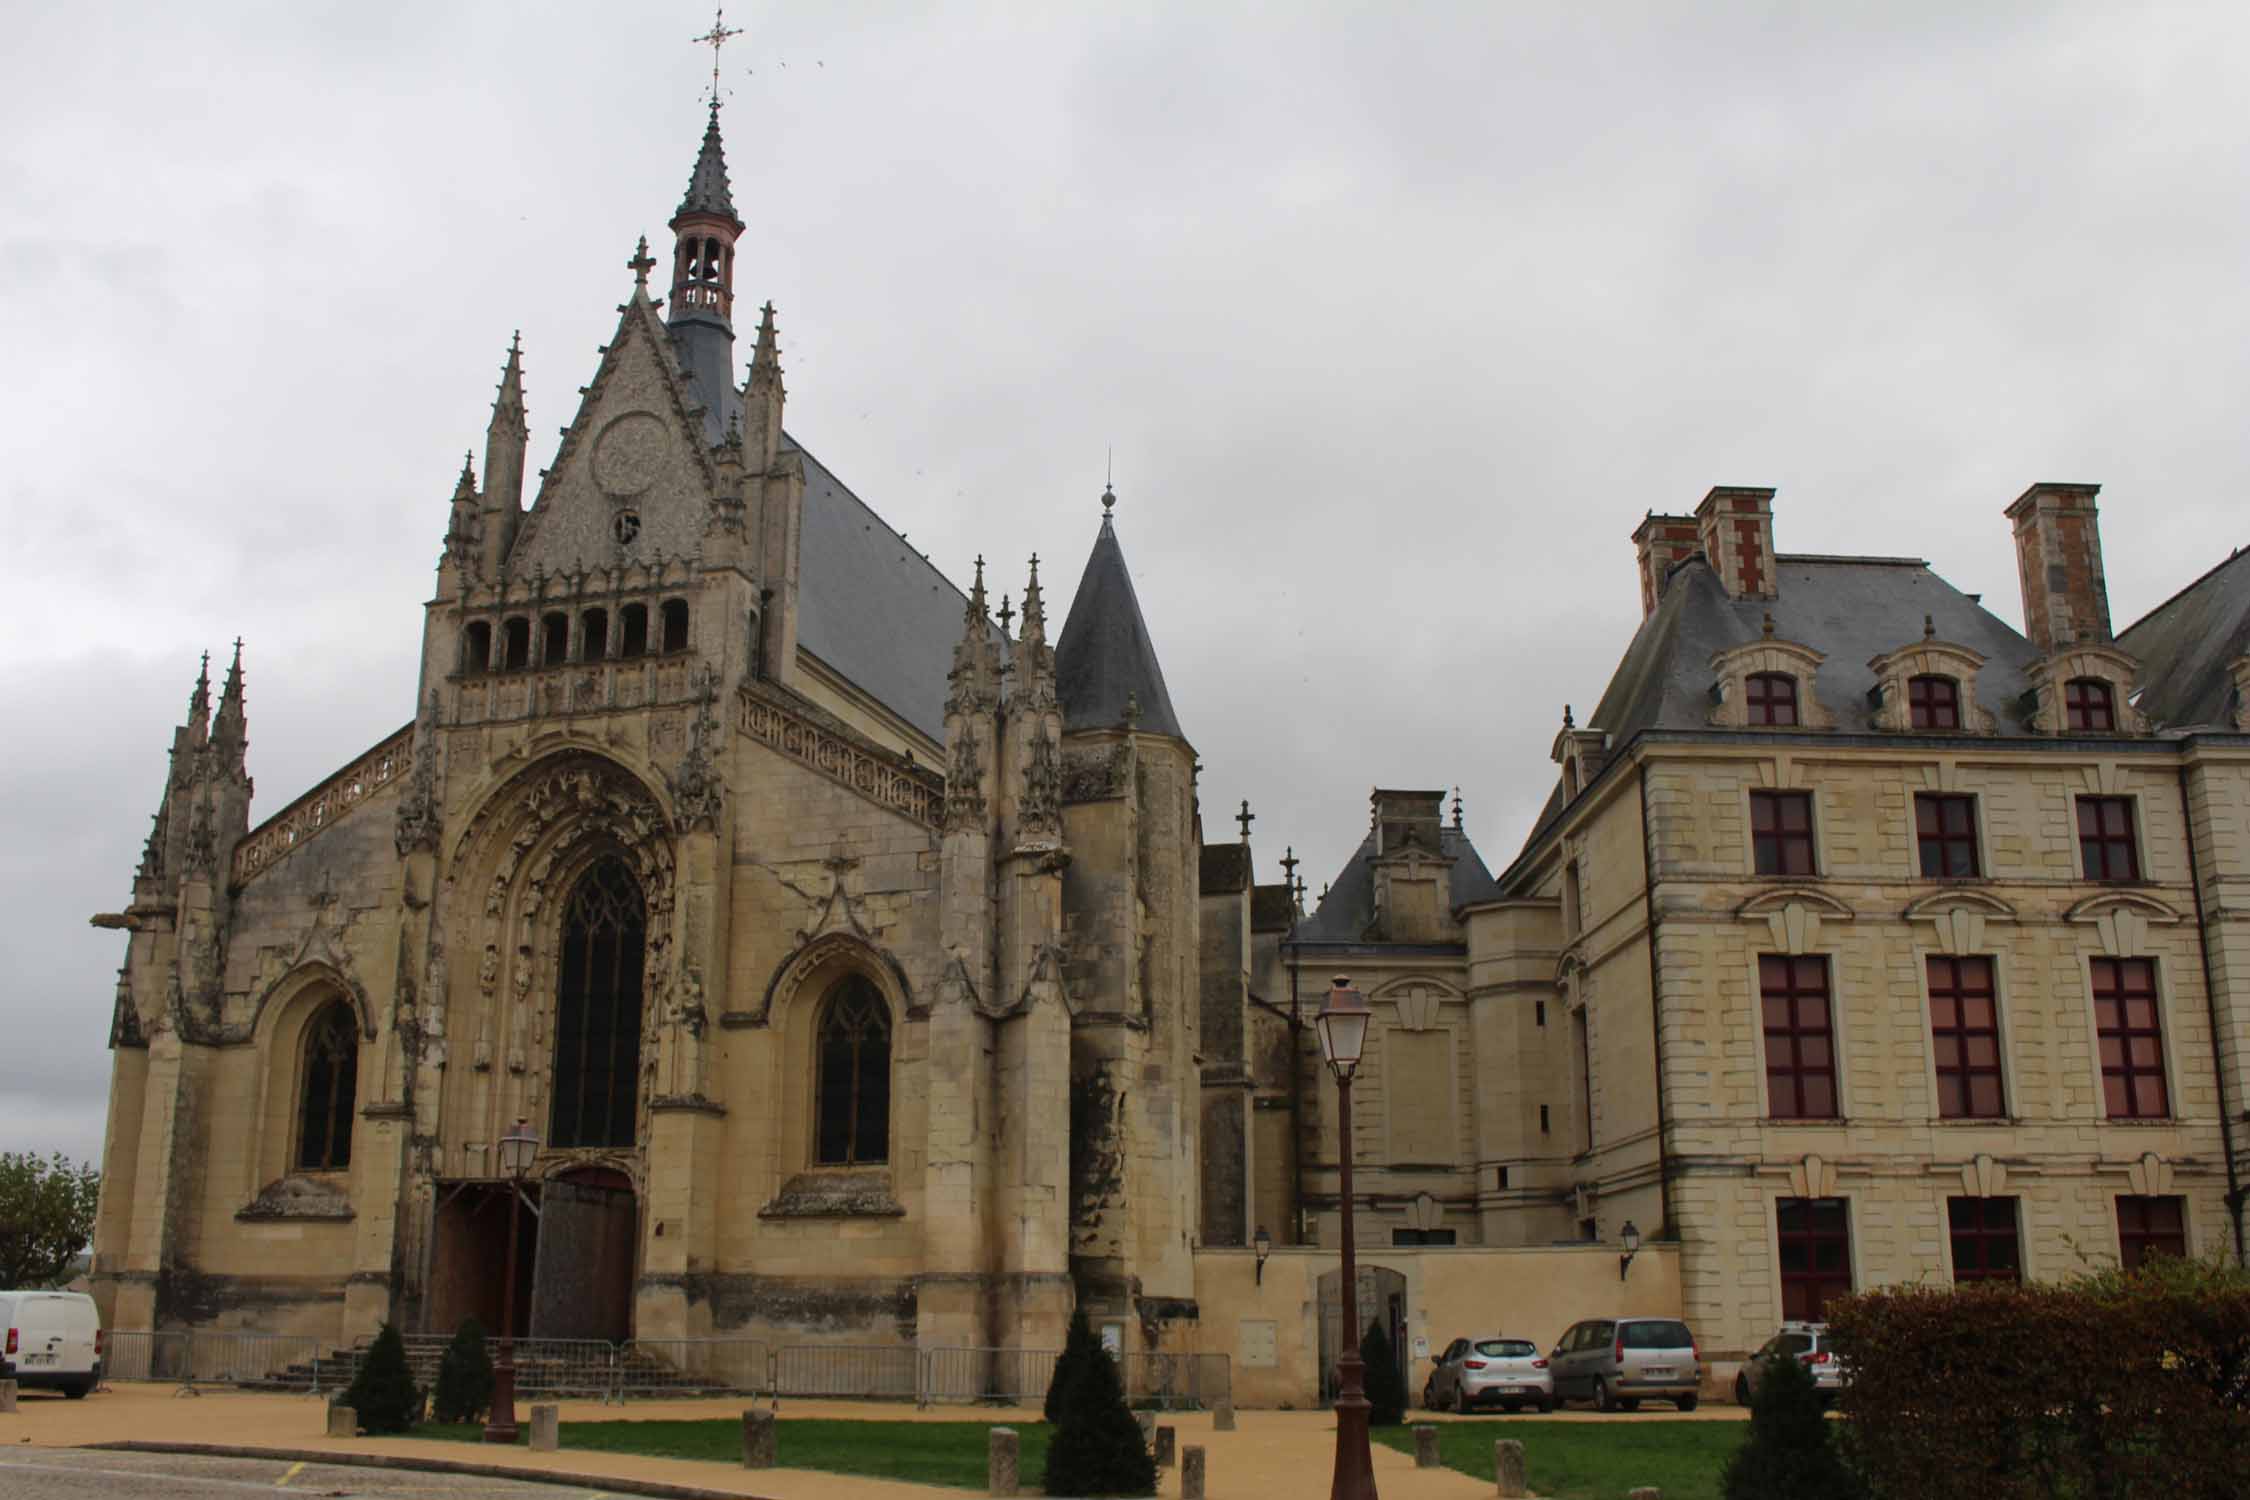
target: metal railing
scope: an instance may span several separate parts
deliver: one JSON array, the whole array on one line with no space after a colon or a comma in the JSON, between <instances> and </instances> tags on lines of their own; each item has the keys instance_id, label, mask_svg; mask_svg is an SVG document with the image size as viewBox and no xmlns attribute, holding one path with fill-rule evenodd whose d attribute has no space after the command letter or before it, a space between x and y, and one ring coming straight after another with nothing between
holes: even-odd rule
<instances>
[{"instance_id":1,"label":"metal railing","mask_svg":"<svg viewBox=\"0 0 2250 1500\"><path fill-rule=\"evenodd\" d=\"M618 1363L620 1346L603 1340L516 1338L513 1344L516 1391L525 1395L576 1395L612 1400L619 1388ZM452 1339L447 1334L402 1335L409 1369L417 1386L433 1386L443 1352ZM330 1362L336 1385L350 1382L374 1339L363 1334L340 1360ZM496 1354L493 1341L488 1341L488 1353Z\"/></svg>"},{"instance_id":2,"label":"metal railing","mask_svg":"<svg viewBox=\"0 0 2250 1500\"><path fill-rule=\"evenodd\" d=\"M102 1366L104 1379L223 1384L266 1390L319 1391L324 1377L320 1340L305 1336L246 1331L199 1330L158 1332L138 1331L106 1333Z\"/></svg>"},{"instance_id":3,"label":"metal railing","mask_svg":"<svg viewBox=\"0 0 2250 1500\"><path fill-rule=\"evenodd\" d=\"M1042 1405L1045 1399L1059 1351L1009 1348L955 1348L924 1351L917 1404L994 1402L1012 1405Z\"/></svg>"},{"instance_id":4,"label":"metal railing","mask_svg":"<svg viewBox=\"0 0 2250 1500\"><path fill-rule=\"evenodd\" d=\"M1121 1356L1126 1399L1130 1406L1166 1409L1202 1409L1231 1401L1231 1361L1227 1354L1150 1352L1130 1352Z\"/></svg>"},{"instance_id":5,"label":"metal railing","mask_svg":"<svg viewBox=\"0 0 2250 1500\"><path fill-rule=\"evenodd\" d=\"M633 1339L619 1346L615 1390L618 1397L716 1394L756 1396L773 1391L773 1353L763 1340L719 1338L695 1339Z\"/></svg>"},{"instance_id":6,"label":"metal railing","mask_svg":"<svg viewBox=\"0 0 2250 1500\"><path fill-rule=\"evenodd\" d=\"M916 1400L919 1394L922 1356L915 1348L894 1346L831 1346L795 1345L781 1347L774 1358L772 1391L775 1396Z\"/></svg>"}]
</instances>

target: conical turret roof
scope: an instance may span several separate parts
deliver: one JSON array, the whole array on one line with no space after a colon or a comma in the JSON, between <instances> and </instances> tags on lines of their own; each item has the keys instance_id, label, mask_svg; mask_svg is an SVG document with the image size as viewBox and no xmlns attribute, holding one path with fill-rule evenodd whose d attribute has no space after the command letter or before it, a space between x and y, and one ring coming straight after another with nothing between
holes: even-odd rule
<instances>
[{"instance_id":1,"label":"conical turret roof","mask_svg":"<svg viewBox=\"0 0 2250 1500\"><path fill-rule=\"evenodd\" d=\"M706 132L684 197L674 216L674 223L687 215L701 213L720 215L735 223L738 231L742 226L732 202L719 127L717 106L713 105L709 114Z\"/></svg>"},{"instance_id":2,"label":"conical turret roof","mask_svg":"<svg viewBox=\"0 0 2250 1500\"><path fill-rule=\"evenodd\" d=\"M1129 702L1137 709L1136 728L1184 740L1110 515L1105 510L1102 525L1056 647L1056 692L1068 728L1088 729L1118 727L1126 722ZM1115 497L1105 494L1105 508Z\"/></svg>"}]
</instances>

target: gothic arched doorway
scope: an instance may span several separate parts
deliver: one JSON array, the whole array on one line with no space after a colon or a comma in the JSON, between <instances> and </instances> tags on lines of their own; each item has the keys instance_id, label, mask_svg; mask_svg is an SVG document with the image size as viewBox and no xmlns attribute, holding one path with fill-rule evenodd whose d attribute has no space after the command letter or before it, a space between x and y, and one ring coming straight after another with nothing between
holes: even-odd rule
<instances>
[{"instance_id":1,"label":"gothic arched doorway","mask_svg":"<svg viewBox=\"0 0 2250 1500\"><path fill-rule=\"evenodd\" d=\"M1341 1291L1341 1270L1332 1270L1319 1276L1317 1288L1320 1310L1320 1389L1322 1402L1333 1401L1336 1391L1335 1367L1348 1335L1355 1349L1371 1323L1382 1326L1402 1370L1410 1369L1410 1352L1405 1343L1407 1324L1407 1284L1404 1275L1388 1267L1362 1265L1357 1268L1358 1290L1356 1312L1347 1335Z\"/></svg>"}]
</instances>

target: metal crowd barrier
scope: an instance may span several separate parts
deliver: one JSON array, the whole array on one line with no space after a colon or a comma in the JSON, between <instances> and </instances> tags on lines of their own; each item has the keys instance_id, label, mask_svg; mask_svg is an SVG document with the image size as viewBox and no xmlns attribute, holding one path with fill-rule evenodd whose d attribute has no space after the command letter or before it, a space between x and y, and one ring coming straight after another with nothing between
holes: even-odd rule
<instances>
[{"instance_id":1,"label":"metal crowd barrier","mask_svg":"<svg viewBox=\"0 0 2250 1500\"><path fill-rule=\"evenodd\" d=\"M1130 1406L1166 1409L1203 1409L1231 1399L1231 1360L1223 1353L1173 1353L1153 1351L1127 1353L1121 1356L1126 1399Z\"/></svg>"},{"instance_id":2,"label":"metal crowd barrier","mask_svg":"<svg viewBox=\"0 0 2250 1500\"><path fill-rule=\"evenodd\" d=\"M102 1371L105 1380L224 1384L265 1390L318 1391L322 1385L321 1341L307 1336L245 1331L193 1330L105 1332Z\"/></svg>"},{"instance_id":3,"label":"metal crowd barrier","mask_svg":"<svg viewBox=\"0 0 2250 1500\"><path fill-rule=\"evenodd\" d=\"M1015 1405L1043 1405L1059 1351L1006 1348L952 1348L926 1351L923 1355L918 1404L994 1402Z\"/></svg>"},{"instance_id":4,"label":"metal crowd barrier","mask_svg":"<svg viewBox=\"0 0 2250 1500\"><path fill-rule=\"evenodd\" d=\"M773 1390L773 1355L768 1345L758 1340L717 1337L697 1339L634 1339L619 1346L616 1387L617 1397L716 1394L756 1396Z\"/></svg>"},{"instance_id":5,"label":"metal crowd barrier","mask_svg":"<svg viewBox=\"0 0 2250 1500\"><path fill-rule=\"evenodd\" d=\"M922 1356L911 1347L794 1345L781 1347L774 1358L773 1393L777 1399L782 1396L915 1400L919 1393Z\"/></svg>"}]
</instances>

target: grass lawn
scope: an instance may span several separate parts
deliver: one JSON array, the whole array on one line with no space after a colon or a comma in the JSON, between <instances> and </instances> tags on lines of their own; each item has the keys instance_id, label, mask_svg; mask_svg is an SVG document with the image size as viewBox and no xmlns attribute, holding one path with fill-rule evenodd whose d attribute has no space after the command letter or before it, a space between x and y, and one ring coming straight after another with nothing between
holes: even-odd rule
<instances>
[{"instance_id":1,"label":"grass lawn","mask_svg":"<svg viewBox=\"0 0 2250 1500\"><path fill-rule=\"evenodd\" d=\"M1512 1419L1437 1423L1441 1460L1446 1466L1489 1481L1494 1479L1493 1443L1507 1437L1524 1443L1529 1481L1535 1492L1562 1500L1615 1500L1636 1486L1658 1486L1667 1500L1718 1500L1720 1469L1748 1431L1744 1423L1707 1421L1558 1422ZM1411 1425L1373 1430L1376 1441L1409 1454L1415 1450Z\"/></svg>"},{"instance_id":2,"label":"grass lawn","mask_svg":"<svg viewBox=\"0 0 2250 1500\"><path fill-rule=\"evenodd\" d=\"M873 1420L791 1418L783 1415L777 1433L778 1466L983 1490L987 1482L987 1434L993 1422L904 1422ZM740 1464L742 1427L738 1419L662 1420L565 1421L559 1430L562 1449L624 1453ZM1019 1471L1032 1483L1044 1471L1049 1430L1044 1424L1020 1424ZM481 1440L480 1425L423 1423L411 1436L470 1442ZM528 1421L518 1440L528 1443Z\"/></svg>"}]
</instances>

